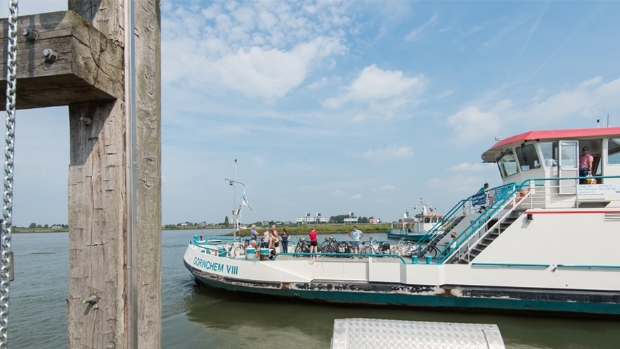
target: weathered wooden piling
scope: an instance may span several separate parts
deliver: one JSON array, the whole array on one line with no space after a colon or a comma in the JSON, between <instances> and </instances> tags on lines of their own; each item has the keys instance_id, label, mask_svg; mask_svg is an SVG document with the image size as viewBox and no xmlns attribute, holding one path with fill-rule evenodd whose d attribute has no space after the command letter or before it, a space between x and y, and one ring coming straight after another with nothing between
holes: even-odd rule
<instances>
[{"instance_id":1,"label":"weathered wooden piling","mask_svg":"<svg viewBox=\"0 0 620 349\"><path fill-rule=\"evenodd\" d=\"M125 35L126 3L120 0L69 0L69 11L25 16L19 18L17 104L18 109L68 105L70 134L69 199L69 294L67 300L69 348L161 348L161 131L160 2L152 0L134 0L134 37L135 85L133 90L128 90L129 73ZM7 20L3 20L0 54L5 57ZM134 98L135 119L126 113ZM6 62L1 62L0 67L6 73Z\"/></svg>"}]
</instances>

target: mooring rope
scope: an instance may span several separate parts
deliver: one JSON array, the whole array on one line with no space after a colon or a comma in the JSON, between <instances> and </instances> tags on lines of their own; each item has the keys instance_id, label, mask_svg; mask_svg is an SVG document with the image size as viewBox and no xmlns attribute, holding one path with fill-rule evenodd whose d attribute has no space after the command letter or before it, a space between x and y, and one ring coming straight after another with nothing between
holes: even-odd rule
<instances>
[{"instance_id":1,"label":"mooring rope","mask_svg":"<svg viewBox=\"0 0 620 349\"><path fill-rule=\"evenodd\" d=\"M16 94L17 38L18 0L9 0L9 9L7 59L7 74L6 107L7 114L6 121L5 152L4 175L3 216L3 221L1 227L2 238L1 239L1 250L0 257L1 261L0 274L0 348L8 348L8 324L9 300L11 233L12 219L14 154L15 134Z\"/></svg>"}]
</instances>

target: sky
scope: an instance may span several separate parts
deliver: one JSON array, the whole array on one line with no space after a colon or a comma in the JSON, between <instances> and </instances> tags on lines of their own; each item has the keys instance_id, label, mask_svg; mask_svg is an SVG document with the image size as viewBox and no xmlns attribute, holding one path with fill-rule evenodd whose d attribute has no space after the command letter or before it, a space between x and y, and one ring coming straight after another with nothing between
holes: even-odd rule
<instances>
[{"instance_id":1,"label":"sky","mask_svg":"<svg viewBox=\"0 0 620 349\"><path fill-rule=\"evenodd\" d=\"M350 213L390 221L398 220L404 211L417 212L414 206L424 201L442 214L489 182L492 187L502 184L495 164L483 164L480 155L495 143L495 139L533 130L596 127L599 118L602 125L620 126L620 1L190 1L162 0L162 223L198 222L217 223L229 216L235 200L238 206L244 188L239 184L236 195L224 178L235 179L243 184L253 211L242 208L243 223L267 220L293 221L307 213L326 217ZM17 111L13 223L17 225L66 223L69 152L68 112L66 107ZM66 10L66 0L19 0L20 15ZM0 0L0 18L8 15L7 0Z\"/></svg>"}]
</instances>

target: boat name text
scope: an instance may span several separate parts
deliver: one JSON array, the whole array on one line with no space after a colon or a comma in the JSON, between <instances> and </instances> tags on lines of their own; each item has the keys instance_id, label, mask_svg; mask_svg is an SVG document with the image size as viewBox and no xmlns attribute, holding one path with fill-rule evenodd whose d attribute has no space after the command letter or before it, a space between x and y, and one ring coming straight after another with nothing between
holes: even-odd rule
<instances>
[{"instance_id":1,"label":"boat name text","mask_svg":"<svg viewBox=\"0 0 620 349\"><path fill-rule=\"evenodd\" d=\"M226 265L228 264L206 261L198 257L194 257L193 264L206 270L209 270L217 272L221 272L221 273L225 271L226 273L235 275L238 274L238 266Z\"/></svg>"}]
</instances>

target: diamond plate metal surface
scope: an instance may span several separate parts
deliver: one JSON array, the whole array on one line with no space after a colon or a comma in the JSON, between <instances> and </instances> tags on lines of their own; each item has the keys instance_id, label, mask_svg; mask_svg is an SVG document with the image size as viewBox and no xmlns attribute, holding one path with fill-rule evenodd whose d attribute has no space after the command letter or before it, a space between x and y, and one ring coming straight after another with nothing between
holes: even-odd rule
<instances>
[{"instance_id":1,"label":"diamond plate metal surface","mask_svg":"<svg viewBox=\"0 0 620 349\"><path fill-rule=\"evenodd\" d=\"M331 344L331 349L405 349L409 348L426 349L505 349L502 337L497 325L487 324L473 324L430 322L351 318L353 319L335 319L334 328Z\"/></svg>"}]
</instances>

